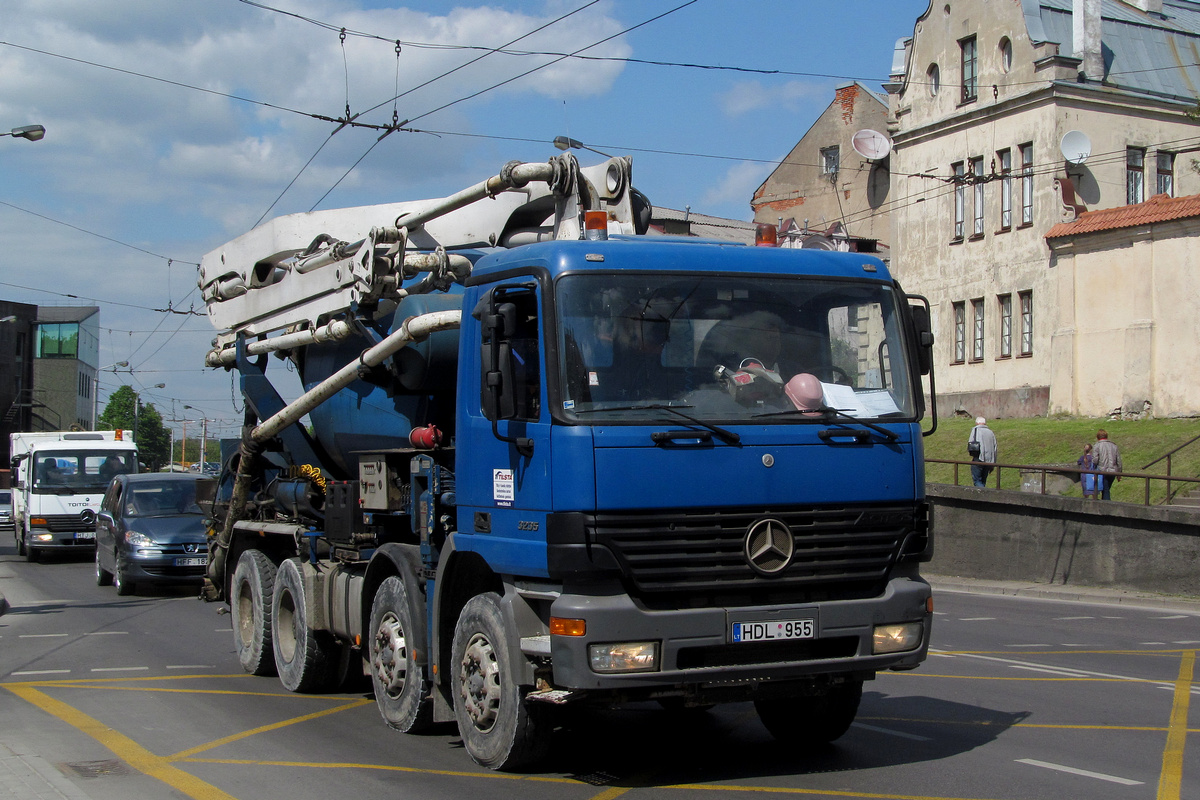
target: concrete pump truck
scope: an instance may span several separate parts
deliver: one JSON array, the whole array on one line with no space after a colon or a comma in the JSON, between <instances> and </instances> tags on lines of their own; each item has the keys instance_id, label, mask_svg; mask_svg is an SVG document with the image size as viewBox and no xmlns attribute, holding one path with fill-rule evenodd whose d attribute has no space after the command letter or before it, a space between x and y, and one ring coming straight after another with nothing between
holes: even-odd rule
<instances>
[{"instance_id":1,"label":"concrete pump truck","mask_svg":"<svg viewBox=\"0 0 1200 800\"><path fill-rule=\"evenodd\" d=\"M881 260L866 254L752 246L652 234L649 201L633 187L628 157L584 168L567 152L544 163L510 163L497 175L444 199L287 215L267 222L203 257L199 280L217 334L207 365L237 372L247 411L243 436L214 501L205 598L229 604L238 656L245 671L277 677L291 691L321 691L359 668L370 676L380 715L404 733L455 720L469 756L486 767L517 770L542 757L563 706L654 701L684 707L750 701L774 737L805 745L841 737L855 717L864 683L882 670L911 670L926 658L932 615L931 590L918 571L934 547L923 476L924 375L933 397L929 303L904 293ZM291 396L268 372L300 379Z\"/></svg>"}]
</instances>

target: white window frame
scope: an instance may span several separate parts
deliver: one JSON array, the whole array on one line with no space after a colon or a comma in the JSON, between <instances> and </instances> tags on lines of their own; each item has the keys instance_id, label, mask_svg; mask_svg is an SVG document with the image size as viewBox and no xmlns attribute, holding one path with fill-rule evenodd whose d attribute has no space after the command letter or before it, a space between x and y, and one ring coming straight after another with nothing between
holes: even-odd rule
<instances>
[{"instance_id":1,"label":"white window frame","mask_svg":"<svg viewBox=\"0 0 1200 800\"><path fill-rule=\"evenodd\" d=\"M1011 294L1001 294L998 299L1000 321L999 358L1010 358L1012 354L1012 318L1013 310Z\"/></svg>"},{"instance_id":2,"label":"white window frame","mask_svg":"<svg viewBox=\"0 0 1200 800\"><path fill-rule=\"evenodd\" d=\"M970 159L971 171L973 183L973 236L984 236L984 166L982 157Z\"/></svg>"},{"instance_id":3,"label":"white window frame","mask_svg":"<svg viewBox=\"0 0 1200 800\"><path fill-rule=\"evenodd\" d=\"M1012 226L1012 155L1010 150L1006 148L998 153L998 160L1000 165L1001 179L1000 185L1001 189L1000 196L1000 224L1001 230L1010 230Z\"/></svg>"},{"instance_id":4,"label":"white window frame","mask_svg":"<svg viewBox=\"0 0 1200 800\"><path fill-rule=\"evenodd\" d=\"M966 358L965 303L961 301L953 303L954 329L954 363L958 364L965 363Z\"/></svg>"},{"instance_id":5,"label":"white window frame","mask_svg":"<svg viewBox=\"0 0 1200 800\"><path fill-rule=\"evenodd\" d=\"M1020 356L1030 356L1033 352L1033 317L1032 290L1027 290L1018 293L1021 313L1021 329Z\"/></svg>"},{"instance_id":6,"label":"white window frame","mask_svg":"<svg viewBox=\"0 0 1200 800\"><path fill-rule=\"evenodd\" d=\"M1022 164L1021 175L1022 205L1022 225L1029 225L1033 223L1033 146L1031 142L1020 146Z\"/></svg>"},{"instance_id":7,"label":"white window frame","mask_svg":"<svg viewBox=\"0 0 1200 800\"><path fill-rule=\"evenodd\" d=\"M1126 147L1126 204L1131 205L1145 202L1145 163L1146 149L1137 147Z\"/></svg>"},{"instance_id":8,"label":"white window frame","mask_svg":"<svg viewBox=\"0 0 1200 800\"><path fill-rule=\"evenodd\" d=\"M953 236L954 240L960 240L964 238L965 228L965 201L966 197L965 178L965 162L956 162L952 167L955 188L954 197Z\"/></svg>"},{"instance_id":9,"label":"white window frame","mask_svg":"<svg viewBox=\"0 0 1200 800\"><path fill-rule=\"evenodd\" d=\"M983 297L971 300L972 306L973 332L972 343L972 361L982 361L985 353L985 310Z\"/></svg>"}]
</instances>

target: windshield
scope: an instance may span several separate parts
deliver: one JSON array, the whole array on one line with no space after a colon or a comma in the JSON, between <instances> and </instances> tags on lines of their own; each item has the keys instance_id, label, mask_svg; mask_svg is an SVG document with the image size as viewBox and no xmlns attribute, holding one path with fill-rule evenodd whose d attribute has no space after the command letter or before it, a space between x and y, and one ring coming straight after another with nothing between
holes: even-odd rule
<instances>
[{"instance_id":1,"label":"windshield","mask_svg":"<svg viewBox=\"0 0 1200 800\"><path fill-rule=\"evenodd\" d=\"M94 451L73 449L57 451L40 451L35 462L33 488L35 492L54 493L76 493L103 492L114 475L136 472L136 460L134 451Z\"/></svg>"},{"instance_id":2,"label":"windshield","mask_svg":"<svg viewBox=\"0 0 1200 800\"><path fill-rule=\"evenodd\" d=\"M171 481L141 481L131 485L125 501L125 517L137 517L160 516L203 513L196 502L196 481Z\"/></svg>"},{"instance_id":3,"label":"windshield","mask_svg":"<svg viewBox=\"0 0 1200 800\"><path fill-rule=\"evenodd\" d=\"M702 420L785 422L820 416L800 412L829 407L860 419L915 419L916 413L906 364L898 299L890 286L873 282L771 277L589 274L563 277L557 284L563 405L566 414L595 424L662 418L661 411L645 407L669 405Z\"/></svg>"}]
</instances>

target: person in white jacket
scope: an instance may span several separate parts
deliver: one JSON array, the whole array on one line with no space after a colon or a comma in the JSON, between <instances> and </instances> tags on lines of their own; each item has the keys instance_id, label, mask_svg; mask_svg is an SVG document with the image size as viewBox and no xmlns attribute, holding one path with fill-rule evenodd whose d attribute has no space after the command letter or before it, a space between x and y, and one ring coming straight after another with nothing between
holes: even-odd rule
<instances>
[{"instance_id":1,"label":"person in white jacket","mask_svg":"<svg viewBox=\"0 0 1200 800\"><path fill-rule=\"evenodd\" d=\"M987 427L985 417L978 416L968 442L968 451L972 456L973 464L971 469L974 485L981 488L985 488L987 478L994 467L987 466L996 462L998 449L995 435L991 429ZM976 443L978 448L973 447Z\"/></svg>"}]
</instances>

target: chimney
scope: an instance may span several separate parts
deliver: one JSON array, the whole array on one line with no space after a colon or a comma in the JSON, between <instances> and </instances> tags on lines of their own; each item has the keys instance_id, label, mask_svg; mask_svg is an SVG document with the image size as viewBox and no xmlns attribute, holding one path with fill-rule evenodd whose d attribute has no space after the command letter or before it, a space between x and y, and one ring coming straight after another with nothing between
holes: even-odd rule
<instances>
[{"instance_id":1,"label":"chimney","mask_svg":"<svg viewBox=\"0 0 1200 800\"><path fill-rule=\"evenodd\" d=\"M1089 81L1102 82L1104 75L1104 66L1101 48L1101 27L1100 0L1073 0L1072 20L1073 28L1073 56L1082 59L1081 74ZM1155 0L1142 0L1148 4ZM1161 7L1161 0L1157 3Z\"/></svg>"},{"instance_id":2,"label":"chimney","mask_svg":"<svg viewBox=\"0 0 1200 800\"><path fill-rule=\"evenodd\" d=\"M1162 0L1126 0L1127 3L1149 14L1153 14L1162 17Z\"/></svg>"}]
</instances>

